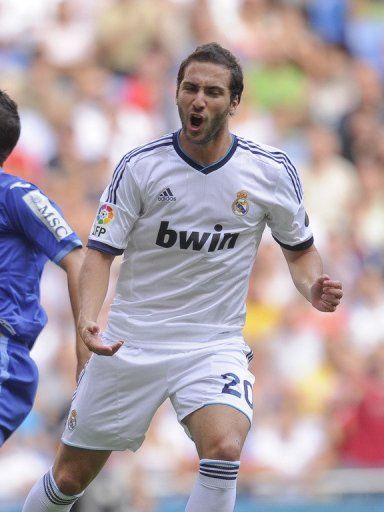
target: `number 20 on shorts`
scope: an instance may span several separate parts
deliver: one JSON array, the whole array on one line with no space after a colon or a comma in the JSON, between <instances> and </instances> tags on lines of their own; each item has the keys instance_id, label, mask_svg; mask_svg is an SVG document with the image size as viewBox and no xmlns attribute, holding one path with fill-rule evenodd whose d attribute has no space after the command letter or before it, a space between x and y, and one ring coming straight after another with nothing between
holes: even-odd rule
<instances>
[{"instance_id":1,"label":"number 20 on shorts","mask_svg":"<svg viewBox=\"0 0 384 512\"><path fill-rule=\"evenodd\" d=\"M227 380L230 380L224 386L221 393L225 393L233 395L239 398L243 397L242 396L241 392L233 388L242 382L236 374L230 372L228 373L222 374L222 377ZM250 408L253 409L252 392L252 384L247 380L243 380L244 395L245 399Z\"/></svg>"}]
</instances>

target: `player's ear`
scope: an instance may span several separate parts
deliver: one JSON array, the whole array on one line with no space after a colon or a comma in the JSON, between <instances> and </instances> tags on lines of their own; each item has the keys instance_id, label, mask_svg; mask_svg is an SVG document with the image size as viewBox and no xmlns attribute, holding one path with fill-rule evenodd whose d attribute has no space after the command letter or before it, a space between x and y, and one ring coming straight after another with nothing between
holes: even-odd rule
<instances>
[{"instance_id":1,"label":"player's ear","mask_svg":"<svg viewBox=\"0 0 384 512\"><path fill-rule=\"evenodd\" d=\"M235 114L237 107L239 103L239 100L237 95L236 97L231 100L231 103L229 111L230 116L233 116Z\"/></svg>"}]
</instances>

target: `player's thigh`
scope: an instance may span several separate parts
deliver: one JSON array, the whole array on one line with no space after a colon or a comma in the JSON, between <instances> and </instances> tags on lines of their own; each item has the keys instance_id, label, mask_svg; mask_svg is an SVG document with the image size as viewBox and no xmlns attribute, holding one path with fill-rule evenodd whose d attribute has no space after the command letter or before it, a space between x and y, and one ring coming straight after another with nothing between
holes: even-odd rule
<instances>
[{"instance_id":1,"label":"player's thigh","mask_svg":"<svg viewBox=\"0 0 384 512\"><path fill-rule=\"evenodd\" d=\"M227 458L230 460L238 460L247 435L250 428L250 423L248 418L240 411L230 406L224 405L209 405L192 413L183 420L189 431L195 443L198 454L200 458Z\"/></svg>"},{"instance_id":2,"label":"player's thigh","mask_svg":"<svg viewBox=\"0 0 384 512\"><path fill-rule=\"evenodd\" d=\"M19 347L6 338L0 336L0 445L19 427L32 408L36 394L38 379L38 372L36 364L31 358L28 350L23 347Z\"/></svg>"},{"instance_id":3,"label":"player's thigh","mask_svg":"<svg viewBox=\"0 0 384 512\"><path fill-rule=\"evenodd\" d=\"M150 422L155 412L166 397L166 385L164 365L160 360L154 358L150 351L126 343L113 357L92 355L81 376L71 406L65 429L62 438L63 443L67 445L90 450L137 450L141 445Z\"/></svg>"},{"instance_id":4,"label":"player's thigh","mask_svg":"<svg viewBox=\"0 0 384 512\"><path fill-rule=\"evenodd\" d=\"M184 354L176 364L172 366L172 374L169 378L171 389L170 397L180 422L199 447L204 445L199 439L209 434L208 441L210 446L219 443L223 449L224 444L242 446L251 424L253 413L253 389L254 377L248 368L248 363L250 348L238 337L213 344L198 350L192 350Z\"/></svg>"},{"instance_id":5,"label":"player's thigh","mask_svg":"<svg viewBox=\"0 0 384 512\"><path fill-rule=\"evenodd\" d=\"M53 474L55 481L63 493L71 495L77 494L84 490L97 475L105 464L112 451L90 450L73 447L61 444L57 453L53 468Z\"/></svg>"}]
</instances>

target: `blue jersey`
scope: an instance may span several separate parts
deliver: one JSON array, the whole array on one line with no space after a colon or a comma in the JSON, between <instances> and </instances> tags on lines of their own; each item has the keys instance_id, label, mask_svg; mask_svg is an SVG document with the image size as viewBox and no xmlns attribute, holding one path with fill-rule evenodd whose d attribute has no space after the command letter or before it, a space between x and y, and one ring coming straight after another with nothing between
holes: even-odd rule
<instances>
[{"instance_id":1,"label":"blue jersey","mask_svg":"<svg viewBox=\"0 0 384 512\"><path fill-rule=\"evenodd\" d=\"M40 281L44 265L49 259L57 263L73 249L82 246L81 241L64 219L58 206L45 195L34 185L0 170L0 333L30 349L47 321L46 314L40 303Z\"/></svg>"}]
</instances>

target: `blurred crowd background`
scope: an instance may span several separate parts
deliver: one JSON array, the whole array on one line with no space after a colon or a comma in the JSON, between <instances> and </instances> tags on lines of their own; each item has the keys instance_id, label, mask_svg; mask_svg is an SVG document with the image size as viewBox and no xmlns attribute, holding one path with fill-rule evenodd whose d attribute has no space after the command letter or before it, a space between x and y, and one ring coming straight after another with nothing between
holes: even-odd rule
<instances>
[{"instance_id":1,"label":"blurred crowd background","mask_svg":"<svg viewBox=\"0 0 384 512\"><path fill-rule=\"evenodd\" d=\"M285 150L297 166L303 182L306 206L327 274L343 281L345 296L338 312L331 315L316 313L294 289L280 249L266 232L251 279L248 302L248 319L244 333L255 354L254 423L243 453L237 511L276 510L283 501L285 510L298 510L298 502L307 507L299 510L340 510L340 500L347 500L349 511L384 510L384 19L384 2L378 0L111 0L0 0L0 86L18 102L22 123L22 138L4 168L34 182L57 201L85 244L99 198L121 156L132 148L179 127L174 91L179 62L199 44L215 40L235 52L244 68L246 90L230 129L237 134ZM43 276L42 298L50 320L32 352L40 368L40 385L35 408L17 433L0 450L0 512L18 512L29 487L51 464L75 386L74 334L63 271L49 263ZM76 509L80 512L182 512L198 464L193 445L181 429L169 404L165 404L156 416L142 449L136 454L115 454Z\"/></svg>"}]
</instances>

